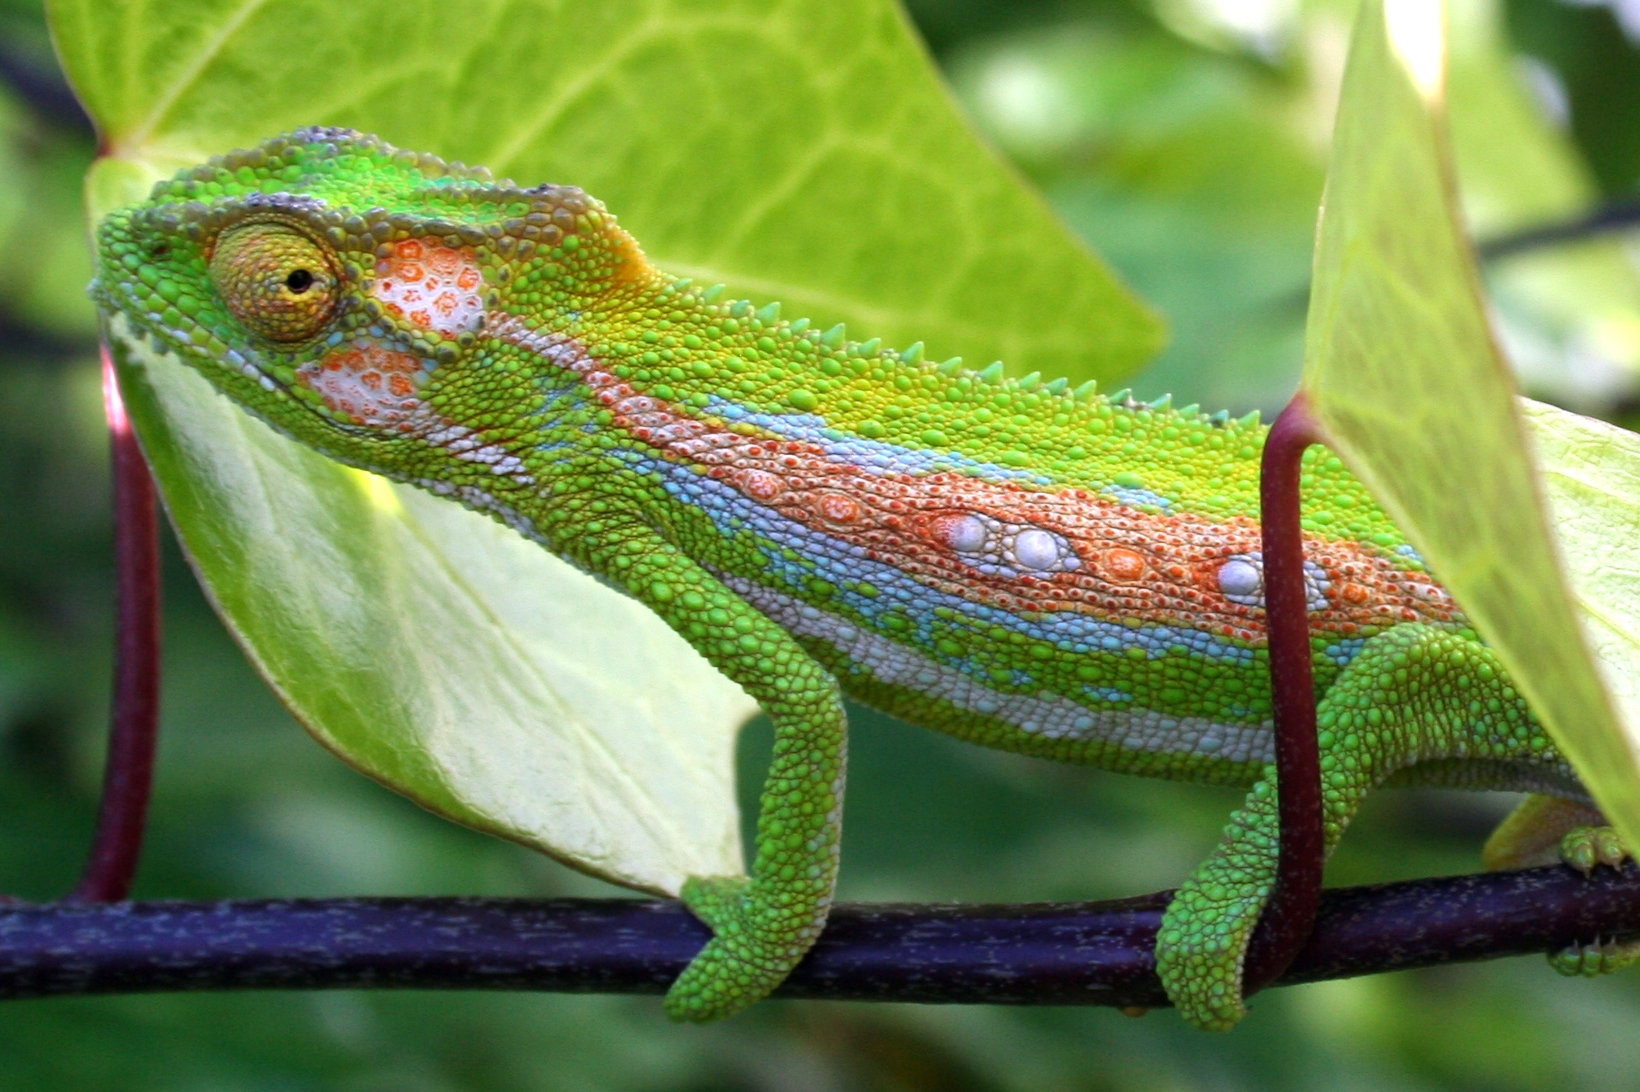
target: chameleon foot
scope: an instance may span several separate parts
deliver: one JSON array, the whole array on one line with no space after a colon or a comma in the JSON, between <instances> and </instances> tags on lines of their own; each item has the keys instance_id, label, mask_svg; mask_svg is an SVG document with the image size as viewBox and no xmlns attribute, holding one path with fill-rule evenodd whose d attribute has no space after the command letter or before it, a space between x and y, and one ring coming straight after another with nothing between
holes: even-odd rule
<instances>
[{"instance_id":1,"label":"chameleon foot","mask_svg":"<svg viewBox=\"0 0 1640 1092\"><path fill-rule=\"evenodd\" d=\"M1600 864L1616 868L1632 855L1613 827L1607 826L1582 826L1569 831L1560 841L1559 854L1563 862L1587 876Z\"/></svg>"},{"instance_id":2,"label":"chameleon foot","mask_svg":"<svg viewBox=\"0 0 1640 1092\"><path fill-rule=\"evenodd\" d=\"M1186 1021L1203 1030L1230 1031L1247 1013L1242 991L1242 971L1248 944L1275 883L1278 861L1279 823L1273 769L1251 791L1243 807L1233 815L1221 841L1212 854L1178 890L1164 914L1156 945L1157 972L1170 1000Z\"/></svg>"},{"instance_id":3,"label":"chameleon foot","mask_svg":"<svg viewBox=\"0 0 1640 1092\"><path fill-rule=\"evenodd\" d=\"M1602 941L1597 938L1593 943L1576 943L1546 956L1550 966L1560 974L1571 977L1593 977L1618 971L1640 960L1640 941ZM1564 863L1587 876L1602 864L1616 869L1632 855L1615 830L1609 826L1579 826L1566 833L1560 842L1559 855Z\"/></svg>"},{"instance_id":4,"label":"chameleon foot","mask_svg":"<svg viewBox=\"0 0 1640 1092\"><path fill-rule=\"evenodd\" d=\"M1237 875L1212 859L1179 889L1164 915L1156 946L1157 971L1171 1001L1186 1021L1203 1030L1229 1031L1248 1013L1242 997L1242 969L1248 942L1269 894L1272 878L1255 869Z\"/></svg>"},{"instance_id":5,"label":"chameleon foot","mask_svg":"<svg viewBox=\"0 0 1640 1092\"><path fill-rule=\"evenodd\" d=\"M742 877L690 878L681 892L684 903L715 932L713 938L680 975L666 994L665 1010L673 1020L703 1024L731 1016L769 995L785 978L817 937L821 924L809 922L793 929L789 910L760 897L756 882Z\"/></svg>"},{"instance_id":6,"label":"chameleon foot","mask_svg":"<svg viewBox=\"0 0 1640 1092\"><path fill-rule=\"evenodd\" d=\"M1589 944L1573 944L1558 952L1549 953L1547 957L1551 967L1559 973L1569 977L1593 977L1618 971L1640 960L1640 941L1597 941Z\"/></svg>"}]
</instances>

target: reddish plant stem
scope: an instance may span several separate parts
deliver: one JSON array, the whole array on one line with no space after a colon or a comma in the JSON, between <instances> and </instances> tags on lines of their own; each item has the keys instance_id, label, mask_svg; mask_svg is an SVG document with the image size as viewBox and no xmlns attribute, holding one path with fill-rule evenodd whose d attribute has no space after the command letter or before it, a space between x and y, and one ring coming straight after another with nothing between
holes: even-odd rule
<instances>
[{"instance_id":1,"label":"reddish plant stem","mask_svg":"<svg viewBox=\"0 0 1640 1092\"><path fill-rule=\"evenodd\" d=\"M1324 845L1316 712L1304 569L1300 487L1303 453L1321 438L1302 391L1298 393L1274 423L1264 445L1261 469L1261 521L1266 614L1273 705L1280 822L1280 862L1275 888L1248 951L1243 990L1249 994L1281 977L1310 935L1321 898Z\"/></svg>"},{"instance_id":2,"label":"reddish plant stem","mask_svg":"<svg viewBox=\"0 0 1640 1092\"><path fill-rule=\"evenodd\" d=\"M124 409L107 345L102 348L104 396L112 450L116 561L116 644L109 741L101 803L93 845L80 880L69 902L110 902L125 899L131 890L141 850L151 790L159 710L161 638L159 560L155 490L150 473Z\"/></svg>"}]
</instances>

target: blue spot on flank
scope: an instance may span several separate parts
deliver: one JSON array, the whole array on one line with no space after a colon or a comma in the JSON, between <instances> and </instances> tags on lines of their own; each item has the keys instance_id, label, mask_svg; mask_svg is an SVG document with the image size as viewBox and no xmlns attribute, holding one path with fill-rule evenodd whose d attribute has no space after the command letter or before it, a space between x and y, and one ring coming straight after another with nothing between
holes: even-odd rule
<instances>
[{"instance_id":1,"label":"blue spot on flank","mask_svg":"<svg viewBox=\"0 0 1640 1092\"><path fill-rule=\"evenodd\" d=\"M1324 649L1325 654L1340 668L1347 666L1366 644L1366 638L1349 638L1327 645Z\"/></svg>"},{"instance_id":2,"label":"blue spot on flank","mask_svg":"<svg viewBox=\"0 0 1640 1092\"><path fill-rule=\"evenodd\" d=\"M1148 489L1111 485L1103 488L1101 492L1130 507L1156 507L1169 510L1173 505L1170 500Z\"/></svg>"},{"instance_id":3,"label":"blue spot on flank","mask_svg":"<svg viewBox=\"0 0 1640 1092\"><path fill-rule=\"evenodd\" d=\"M714 396L709 401L705 411L726 420L751 424L786 439L810 443L822 448L830 461L856 466L866 473L882 475L903 474L918 476L941 472L957 472L992 480L1015 480L1046 485L1052 480L1034 472L971 459L956 452L915 449L852 435L829 426L823 417L809 413L771 414L754 412L736 403Z\"/></svg>"}]
</instances>

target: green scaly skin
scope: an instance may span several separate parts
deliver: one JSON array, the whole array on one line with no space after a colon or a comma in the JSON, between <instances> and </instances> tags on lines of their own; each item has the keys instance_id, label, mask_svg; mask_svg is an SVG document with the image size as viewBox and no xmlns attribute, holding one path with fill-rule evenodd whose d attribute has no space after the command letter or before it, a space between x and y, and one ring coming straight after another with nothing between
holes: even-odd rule
<instances>
[{"instance_id":1,"label":"green scaly skin","mask_svg":"<svg viewBox=\"0 0 1640 1092\"><path fill-rule=\"evenodd\" d=\"M1031 378L1003 380L999 364L978 372L791 321L658 272L599 202L567 186L526 189L342 130L304 130L185 172L99 225L96 297L117 347L136 336L176 353L247 411L331 458L446 495L496 517L645 603L760 702L776 726L775 752L762 797L752 878L695 877L682 894L715 935L670 990L666 1008L680 1020L716 1020L761 999L782 981L823 928L836 879L846 745L845 693L913 722L991 747L1123 771L1251 789L1218 846L1169 906L1157 944L1157 968L1173 1002L1194 1025L1225 1030L1242 1018L1241 958L1275 876L1277 823L1257 515L1259 425ZM1329 849L1369 789L1386 781L1527 790L1584 802L1588 798L1489 652L1401 535L1335 458L1311 448L1304 480L1311 616ZM1622 961L1598 950L1564 959L1582 972Z\"/></svg>"}]
</instances>

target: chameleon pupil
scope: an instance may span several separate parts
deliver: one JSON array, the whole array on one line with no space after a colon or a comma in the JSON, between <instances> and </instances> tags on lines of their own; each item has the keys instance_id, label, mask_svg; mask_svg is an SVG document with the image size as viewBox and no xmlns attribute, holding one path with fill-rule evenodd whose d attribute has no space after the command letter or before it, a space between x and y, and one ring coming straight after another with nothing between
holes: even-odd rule
<instances>
[{"instance_id":1,"label":"chameleon pupil","mask_svg":"<svg viewBox=\"0 0 1640 1092\"><path fill-rule=\"evenodd\" d=\"M314 283L314 275L306 269L295 269L285 278L285 286L292 292L298 294L304 293Z\"/></svg>"}]
</instances>

